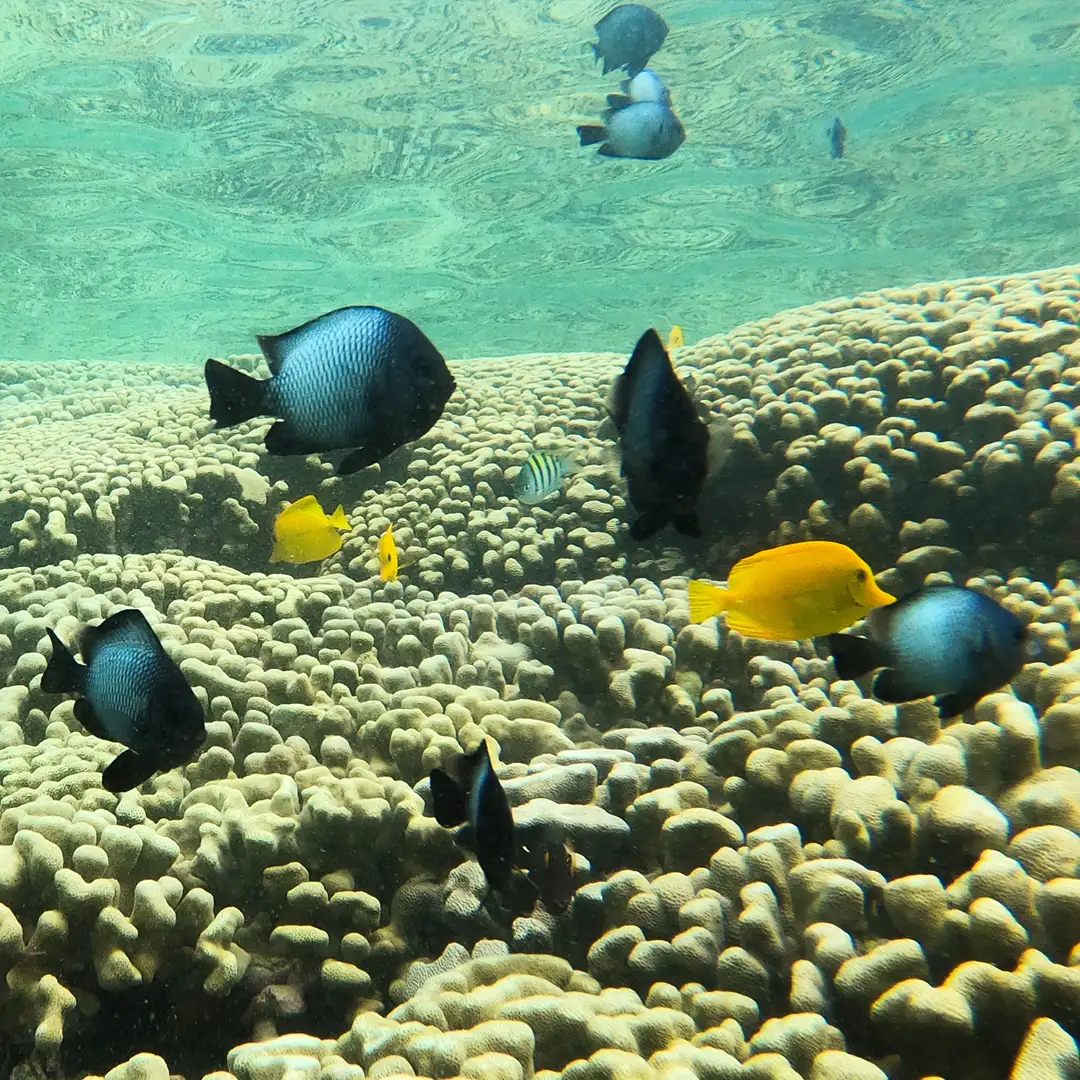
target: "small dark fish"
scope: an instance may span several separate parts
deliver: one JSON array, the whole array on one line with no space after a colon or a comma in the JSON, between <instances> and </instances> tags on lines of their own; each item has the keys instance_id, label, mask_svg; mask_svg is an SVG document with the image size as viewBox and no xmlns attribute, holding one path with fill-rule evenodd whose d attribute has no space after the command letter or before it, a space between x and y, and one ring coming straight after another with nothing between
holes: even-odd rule
<instances>
[{"instance_id":1,"label":"small dark fish","mask_svg":"<svg viewBox=\"0 0 1080 1080\"><path fill-rule=\"evenodd\" d=\"M613 110L624 108L636 102L650 101L670 106L671 102L670 92L659 76L650 70L645 69L632 78L622 81L620 94L608 94L607 101L609 108Z\"/></svg>"},{"instance_id":2,"label":"small dark fish","mask_svg":"<svg viewBox=\"0 0 1080 1080\"><path fill-rule=\"evenodd\" d=\"M430 778L434 817L445 829L465 825L458 839L474 852L490 887L496 890L503 889L509 882L519 861L520 849L510 805L494 770L485 739L477 750L459 759L454 777L439 768L433 769Z\"/></svg>"},{"instance_id":3,"label":"small dark fish","mask_svg":"<svg viewBox=\"0 0 1080 1080\"><path fill-rule=\"evenodd\" d=\"M685 131L678 117L669 106L656 101L641 101L605 111L603 125L581 125L577 128L581 146L600 144L598 152L602 156L651 160L662 160L674 153L685 140Z\"/></svg>"},{"instance_id":4,"label":"small dark fish","mask_svg":"<svg viewBox=\"0 0 1080 1080\"><path fill-rule=\"evenodd\" d=\"M697 504L709 467L709 430L701 418L694 401L677 376L657 331L648 329L638 342L624 372L617 379L611 397L611 416L620 437L623 475L627 478L630 502L640 515L632 524L630 533L633 540L645 540L670 521L680 533L697 537L701 532Z\"/></svg>"},{"instance_id":5,"label":"small dark fish","mask_svg":"<svg viewBox=\"0 0 1080 1080\"><path fill-rule=\"evenodd\" d=\"M830 141L830 154L833 159L841 159L844 153L847 131L839 117L835 117L827 129L827 133Z\"/></svg>"},{"instance_id":6,"label":"small dark fish","mask_svg":"<svg viewBox=\"0 0 1080 1080\"><path fill-rule=\"evenodd\" d=\"M545 908L556 914L564 912L569 906L576 890L573 874L573 854L567 843L547 840L526 850L526 874Z\"/></svg>"},{"instance_id":7,"label":"small dark fish","mask_svg":"<svg viewBox=\"0 0 1080 1080\"><path fill-rule=\"evenodd\" d=\"M623 67L631 78L644 69L652 56L662 45L669 30L662 17L650 8L641 4L621 4L611 9L595 26L599 41L592 46L596 59L603 59L603 74Z\"/></svg>"},{"instance_id":8,"label":"small dark fish","mask_svg":"<svg viewBox=\"0 0 1080 1080\"><path fill-rule=\"evenodd\" d=\"M407 318L381 308L369 306L337 309L282 335L257 338L273 375L269 380L257 380L214 359L206 361L205 376L211 400L210 416L218 426L227 427L264 414L279 417L264 437L268 453L278 455L306 454L354 448L337 466L337 475L350 474L377 462L401 446L419 438L438 420L456 384L441 354L419 328Z\"/></svg>"},{"instance_id":9,"label":"small dark fish","mask_svg":"<svg viewBox=\"0 0 1080 1080\"><path fill-rule=\"evenodd\" d=\"M897 602L871 611L866 620L873 639L837 633L828 638L838 676L843 679L855 679L877 668L884 668L874 680L873 694L882 701L897 703L933 696L942 719L957 715L972 707L982 697L1006 685L1022 670L1025 660L1026 634L1024 624L1013 614L979 592L958 586L935 585L922 587Z\"/></svg>"},{"instance_id":10,"label":"small dark fish","mask_svg":"<svg viewBox=\"0 0 1080 1080\"><path fill-rule=\"evenodd\" d=\"M138 609L124 609L111 614L102 624L84 628L79 648L86 664L79 664L51 628L47 630L53 651L40 681L43 693L79 693L74 708L75 716L86 730L97 737L125 744L128 748L105 768L101 782L106 790L117 793L139 786L155 772L168 770L190 761L205 738L205 720L202 707L177 664L168 656L144 615Z\"/></svg>"}]
</instances>

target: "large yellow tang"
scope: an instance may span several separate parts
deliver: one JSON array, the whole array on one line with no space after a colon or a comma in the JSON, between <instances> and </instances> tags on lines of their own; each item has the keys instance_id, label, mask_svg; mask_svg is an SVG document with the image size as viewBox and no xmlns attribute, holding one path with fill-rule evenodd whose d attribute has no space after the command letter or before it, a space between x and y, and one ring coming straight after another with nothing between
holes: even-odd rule
<instances>
[{"instance_id":1,"label":"large yellow tang","mask_svg":"<svg viewBox=\"0 0 1080 1080\"><path fill-rule=\"evenodd\" d=\"M872 609L893 603L895 598L878 587L868 564L846 545L827 541L808 541L765 550L743 559L732 568L727 589L694 579L689 586L691 622L699 623L726 612L728 627L748 637L770 640L799 640L837 633L865 616Z\"/></svg>"},{"instance_id":2,"label":"large yellow tang","mask_svg":"<svg viewBox=\"0 0 1080 1080\"><path fill-rule=\"evenodd\" d=\"M322 560L342 549L343 539L339 531L351 528L340 504L333 515L328 518L314 495L308 495L284 507L275 522L274 529L275 542L270 558L271 563L285 562L299 564Z\"/></svg>"}]
</instances>

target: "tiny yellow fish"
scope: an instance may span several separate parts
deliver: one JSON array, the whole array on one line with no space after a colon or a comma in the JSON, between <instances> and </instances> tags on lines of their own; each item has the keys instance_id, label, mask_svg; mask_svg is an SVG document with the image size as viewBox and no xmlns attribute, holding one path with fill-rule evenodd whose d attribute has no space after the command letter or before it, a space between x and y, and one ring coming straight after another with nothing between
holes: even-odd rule
<instances>
[{"instance_id":1,"label":"tiny yellow fish","mask_svg":"<svg viewBox=\"0 0 1080 1080\"><path fill-rule=\"evenodd\" d=\"M382 581L397 581L399 569L398 550L393 534L393 528L391 524L386 530L379 541L377 550L380 564L380 574Z\"/></svg>"},{"instance_id":2,"label":"tiny yellow fish","mask_svg":"<svg viewBox=\"0 0 1080 1080\"><path fill-rule=\"evenodd\" d=\"M314 495L308 495L284 507L274 523L275 542L270 558L271 563L285 562L299 564L322 560L342 549L343 539L338 530L347 530L351 527L340 504L329 518Z\"/></svg>"},{"instance_id":3,"label":"tiny yellow fish","mask_svg":"<svg viewBox=\"0 0 1080 1080\"><path fill-rule=\"evenodd\" d=\"M767 640L799 640L837 633L865 616L870 610L895 602L895 598L878 587L869 566L846 545L827 541L807 541L765 550L743 559L731 569L727 589L694 579L689 583L690 620L697 624L726 611L728 627L748 637Z\"/></svg>"},{"instance_id":4,"label":"tiny yellow fish","mask_svg":"<svg viewBox=\"0 0 1080 1080\"><path fill-rule=\"evenodd\" d=\"M684 334L680 325L676 324L672 328L670 333L667 347L669 351L678 348L684 347Z\"/></svg>"}]
</instances>

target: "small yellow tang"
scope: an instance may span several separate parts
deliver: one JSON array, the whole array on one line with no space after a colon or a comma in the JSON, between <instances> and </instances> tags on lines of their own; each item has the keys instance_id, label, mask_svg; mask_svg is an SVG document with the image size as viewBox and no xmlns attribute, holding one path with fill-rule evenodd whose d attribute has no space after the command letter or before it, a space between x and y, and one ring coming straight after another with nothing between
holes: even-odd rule
<instances>
[{"instance_id":1,"label":"small yellow tang","mask_svg":"<svg viewBox=\"0 0 1080 1080\"><path fill-rule=\"evenodd\" d=\"M684 335L681 326L676 324L672 328L667 347L669 351L678 348L684 347Z\"/></svg>"},{"instance_id":2,"label":"small yellow tang","mask_svg":"<svg viewBox=\"0 0 1080 1080\"><path fill-rule=\"evenodd\" d=\"M388 526L378 543L378 554L380 565L380 574L382 581L397 581L399 572L398 551L393 534L392 526Z\"/></svg>"},{"instance_id":3,"label":"small yellow tang","mask_svg":"<svg viewBox=\"0 0 1080 1080\"><path fill-rule=\"evenodd\" d=\"M283 562L301 564L322 560L342 549L343 539L339 531L351 528L340 504L331 517L327 516L314 495L308 495L284 507L274 523L275 542L270 558L271 563Z\"/></svg>"},{"instance_id":4,"label":"small yellow tang","mask_svg":"<svg viewBox=\"0 0 1080 1080\"><path fill-rule=\"evenodd\" d=\"M875 608L893 603L895 598L877 587L870 567L846 545L827 541L807 541L764 550L740 561L731 569L727 589L694 579L689 585L690 618L695 624L726 612L728 627L748 637L769 640L801 640L840 632Z\"/></svg>"}]
</instances>

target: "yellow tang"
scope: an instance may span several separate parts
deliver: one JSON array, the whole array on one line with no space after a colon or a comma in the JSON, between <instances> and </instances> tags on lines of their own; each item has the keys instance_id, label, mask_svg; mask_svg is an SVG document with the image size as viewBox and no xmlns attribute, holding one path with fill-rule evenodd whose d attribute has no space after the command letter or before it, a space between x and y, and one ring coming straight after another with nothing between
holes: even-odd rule
<instances>
[{"instance_id":1,"label":"yellow tang","mask_svg":"<svg viewBox=\"0 0 1080 1080\"><path fill-rule=\"evenodd\" d=\"M676 324L672 328L667 347L669 351L678 348L684 347L684 335L681 326Z\"/></svg>"},{"instance_id":2,"label":"yellow tang","mask_svg":"<svg viewBox=\"0 0 1080 1080\"><path fill-rule=\"evenodd\" d=\"M690 620L697 624L726 611L728 627L748 637L769 640L801 640L840 632L875 608L893 603L896 599L878 587L869 566L846 545L827 541L807 541L765 550L739 561L730 572L727 589L696 580L689 582Z\"/></svg>"},{"instance_id":3,"label":"yellow tang","mask_svg":"<svg viewBox=\"0 0 1080 1080\"><path fill-rule=\"evenodd\" d=\"M270 558L271 563L285 562L299 564L322 560L342 549L343 539L338 530L347 530L351 527L340 504L329 519L314 495L308 495L284 507L274 523L275 542Z\"/></svg>"},{"instance_id":4,"label":"yellow tang","mask_svg":"<svg viewBox=\"0 0 1080 1080\"><path fill-rule=\"evenodd\" d=\"M392 524L386 530L378 542L378 554L380 565L380 577L385 582L398 580L399 563L397 546L393 534Z\"/></svg>"}]
</instances>

